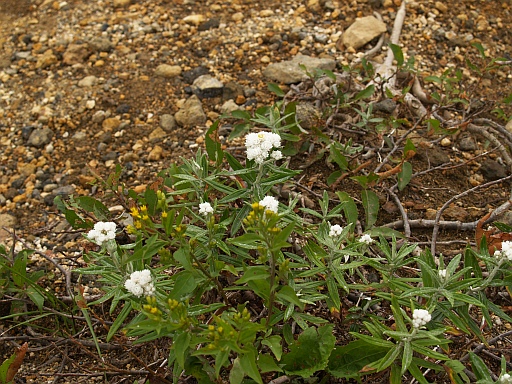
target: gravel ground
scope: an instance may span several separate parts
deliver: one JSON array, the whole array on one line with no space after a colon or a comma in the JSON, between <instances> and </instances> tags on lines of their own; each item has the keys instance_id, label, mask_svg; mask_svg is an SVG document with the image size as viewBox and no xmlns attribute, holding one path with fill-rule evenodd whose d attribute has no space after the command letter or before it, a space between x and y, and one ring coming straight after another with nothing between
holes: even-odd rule
<instances>
[{"instance_id":1,"label":"gravel ground","mask_svg":"<svg viewBox=\"0 0 512 384\"><path fill-rule=\"evenodd\" d=\"M297 54L327 60L339 71L377 43L377 37L357 49L343 45L343 32L360 17L380 15L389 36L401 0L301 0L276 2L269 0L67 0L0 0L0 227L14 228L19 236L38 249L80 250L79 234L69 234L52 201L58 195L93 195L97 192L92 171L107 177L118 162L124 165L123 182L140 192L154 180L156 173L183 156L190 156L202 145L204 132L223 112L238 108L250 111L273 102L266 83L274 80L267 69L273 64L293 59ZM448 68L462 68L466 59L476 63L478 54L471 43L481 43L489 57L512 58L512 3L508 0L476 0L444 1L419 0L407 2L407 13L400 41L405 57L414 56L420 76L441 74ZM464 68L464 79L471 97L483 103L500 100L512 91L510 66L503 66L477 79ZM471 219L479 218L491 208L506 200L508 195L502 188L477 197L482 203ZM436 211L446 199L446 195L420 202L422 211ZM461 183L461 190L471 187L466 174L460 174L461 180L451 180L451 173L438 183ZM487 181L495 176L471 170L475 184ZM465 205L462 213L453 208L453 219L473 214ZM11 233L0 229L0 242L11 243ZM387 53L384 49L371 59L381 63ZM509 174L508 170L493 163L493 172ZM480 144L465 151L476 156ZM322 188L311 180L310 187Z\"/></svg>"}]
</instances>

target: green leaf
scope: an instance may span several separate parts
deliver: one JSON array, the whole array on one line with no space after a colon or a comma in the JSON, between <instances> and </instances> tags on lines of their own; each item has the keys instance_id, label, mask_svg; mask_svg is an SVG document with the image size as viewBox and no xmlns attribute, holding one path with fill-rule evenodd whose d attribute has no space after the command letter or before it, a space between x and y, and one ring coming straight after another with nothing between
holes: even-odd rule
<instances>
[{"instance_id":1,"label":"green leaf","mask_svg":"<svg viewBox=\"0 0 512 384\"><path fill-rule=\"evenodd\" d=\"M374 93L375 89L375 85L371 84L363 90L357 93L354 98L354 101L357 101L363 99L367 99L371 97Z\"/></svg>"},{"instance_id":2,"label":"green leaf","mask_svg":"<svg viewBox=\"0 0 512 384\"><path fill-rule=\"evenodd\" d=\"M276 357L276 358L279 362L281 359L282 354L281 337L277 335L273 335L273 336L268 337L262 341L262 344L268 346L272 352Z\"/></svg>"},{"instance_id":3,"label":"green leaf","mask_svg":"<svg viewBox=\"0 0 512 384\"><path fill-rule=\"evenodd\" d=\"M404 347L402 355L402 360L401 373L402 377L406 371L409 367L412 361L413 355L413 350L412 350L410 342L406 341L405 343L404 341Z\"/></svg>"},{"instance_id":4,"label":"green leaf","mask_svg":"<svg viewBox=\"0 0 512 384\"><path fill-rule=\"evenodd\" d=\"M117 316L113 324L110 326L109 331L107 335L106 341L108 342L114 335L117 331L123 324L124 321L131 312L132 310L132 305L130 301L126 301L121 311Z\"/></svg>"},{"instance_id":5,"label":"green leaf","mask_svg":"<svg viewBox=\"0 0 512 384\"><path fill-rule=\"evenodd\" d=\"M282 370L276 363L274 359L271 355L267 354L260 354L257 362L261 373L274 372L282 372Z\"/></svg>"},{"instance_id":6,"label":"green leaf","mask_svg":"<svg viewBox=\"0 0 512 384\"><path fill-rule=\"evenodd\" d=\"M403 65L404 61L404 56L402 50L398 45L390 43L389 46L393 53L394 57L397 62L397 66L400 67Z\"/></svg>"},{"instance_id":7,"label":"green leaf","mask_svg":"<svg viewBox=\"0 0 512 384\"><path fill-rule=\"evenodd\" d=\"M241 365L240 361L240 357L237 357L233 362L233 364L229 374L229 383L232 384L241 384L245 376L245 374L244 370Z\"/></svg>"},{"instance_id":8,"label":"green leaf","mask_svg":"<svg viewBox=\"0 0 512 384\"><path fill-rule=\"evenodd\" d=\"M285 95L285 93L277 84L273 83L268 83L267 86L268 90L269 90L275 94L279 97L284 97Z\"/></svg>"},{"instance_id":9,"label":"green leaf","mask_svg":"<svg viewBox=\"0 0 512 384\"><path fill-rule=\"evenodd\" d=\"M358 217L358 211L357 206L352 197L346 192L342 191L337 191L336 194L342 203L342 207L348 224L352 224L355 225L357 221Z\"/></svg>"},{"instance_id":10,"label":"green leaf","mask_svg":"<svg viewBox=\"0 0 512 384\"><path fill-rule=\"evenodd\" d=\"M211 160L215 161L217 165L221 164L224 155L220 141L218 131L219 122L217 119L210 127L206 133L205 138L205 145L208 156Z\"/></svg>"},{"instance_id":11,"label":"green leaf","mask_svg":"<svg viewBox=\"0 0 512 384\"><path fill-rule=\"evenodd\" d=\"M412 164L406 161L402 164L402 168L401 170L398 174L397 176L398 180L398 187L401 192L406 186L407 186L410 181L412 177Z\"/></svg>"},{"instance_id":12,"label":"green leaf","mask_svg":"<svg viewBox=\"0 0 512 384\"><path fill-rule=\"evenodd\" d=\"M341 152L335 145L331 145L330 148L330 156L335 163L339 166L341 170L345 171L348 170L348 162L346 158Z\"/></svg>"},{"instance_id":13,"label":"green leaf","mask_svg":"<svg viewBox=\"0 0 512 384\"><path fill-rule=\"evenodd\" d=\"M302 376L304 378L308 378L316 372L323 369L327 366L329 357L334 347L336 339L332 334L334 325L330 324L318 328L310 327L305 330L298 338L295 342L290 345L290 352L284 355L281 362L286 373Z\"/></svg>"},{"instance_id":14,"label":"green leaf","mask_svg":"<svg viewBox=\"0 0 512 384\"><path fill-rule=\"evenodd\" d=\"M264 266L252 266L247 268L244 272L244 274L239 280L235 281L235 284L243 284L249 281L256 280L265 280L269 279L270 273L269 275L268 268Z\"/></svg>"},{"instance_id":15,"label":"green leaf","mask_svg":"<svg viewBox=\"0 0 512 384\"><path fill-rule=\"evenodd\" d=\"M365 189L361 192L362 196L362 201L365 212L366 218L366 224L365 228L370 229L374 225L377 220L378 211L380 206L378 197L372 190Z\"/></svg>"},{"instance_id":16,"label":"green leaf","mask_svg":"<svg viewBox=\"0 0 512 384\"><path fill-rule=\"evenodd\" d=\"M339 346L335 347L329 359L328 368L329 373L335 377L340 378L355 378L360 376L360 371L365 367L379 360L384 357L389 349L389 347L385 347L369 344L362 340L356 340L344 346Z\"/></svg>"},{"instance_id":17,"label":"green leaf","mask_svg":"<svg viewBox=\"0 0 512 384\"><path fill-rule=\"evenodd\" d=\"M110 213L108 209L104 204L97 200L89 196L81 196L76 198L76 201L79 206L85 210L93 213L98 220L103 221L107 221L110 217Z\"/></svg>"},{"instance_id":18,"label":"green leaf","mask_svg":"<svg viewBox=\"0 0 512 384\"><path fill-rule=\"evenodd\" d=\"M173 276L175 280L174 288L172 290L169 294L169 299L174 299L180 301L189 294L197 287L197 283L192 272L188 271L182 271L177 274Z\"/></svg>"},{"instance_id":19,"label":"green leaf","mask_svg":"<svg viewBox=\"0 0 512 384\"><path fill-rule=\"evenodd\" d=\"M12 356L4 361L0 367L0 383L6 383L7 373L10 366L14 361L16 357L16 354L13 354Z\"/></svg>"},{"instance_id":20,"label":"green leaf","mask_svg":"<svg viewBox=\"0 0 512 384\"><path fill-rule=\"evenodd\" d=\"M260 236L254 233L246 233L233 239L228 239L229 244L232 244L238 246L242 248L251 249L256 249L262 244L262 240Z\"/></svg>"},{"instance_id":21,"label":"green leaf","mask_svg":"<svg viewBox=\"0 0 512 384\"><path fill-rule=\"evenodd\" d=\"M152 256L158 253L158 252L163 246L167 244L166 241L158 239L158 235L156 234L146 240L145 244L138 249L127 259L126 263L134 262L138 261L144 264L148 263Z\"/></svg>"},{"instance_id":22,"label":"green leaf","mask_svg":"<svg viewBox=\"0 0 512 384\"><path fill-rule=\"evenodd\" d=\"M485 382L487 382L492 383L493 381L488 368L484 361L477 355L473 352L469 352L469 360L470 360L473 372L477 378L477 380L485 380Z\"/></svg>"},{"instance_id":23,"label":"green leaf","mask_svg":"<svg viewBox=\"0 0 512 384\"><path fill-rule=\"evenodd\" d=\"M277 292L276 297L277 299L281 299L283 301L291 303L297 306L301 309L305 308L304 307L304 303L301 302L297 296L293 288L288 285L286 285L281 287L281 289Z\"/></svg>"},{"instance_id":24,"label":"green leaf","mask_svg":"<svg viewBox=\"0 0 512 384\"><path fill-rule=\"evenodd\" d=\"M23 288L27 279L27 274L26 270L27 266L27 256L26 252L22 253L20 252L16 257L14 261L12 279L18 288Z\"/></svg>"},{"instance_id":25,"label":"green leaf","mask_svg":"<svg viewBox=\"0 0 512 384\"><path fill-rule=\"evenodd\" d=\"M240 359L240 363L242 368L245 373L259 384L263 384L263 382L258 369L256 362L256 356L255 351L251 350L249 352L243 355Z\"/></svg>"},{"instance_id":26,"label":"green leaf","mask_svg":"<svg viewBox=\"0 0 512 384\"><path fill-rule=\"evenodd\" d=\"M184 331L174 339L172 346L175 352L175 356L176 360L181 368L184 369L185 365L185 361L188 354L189 347L191 339L191 333Z\"/></svg>"}]
</instances>

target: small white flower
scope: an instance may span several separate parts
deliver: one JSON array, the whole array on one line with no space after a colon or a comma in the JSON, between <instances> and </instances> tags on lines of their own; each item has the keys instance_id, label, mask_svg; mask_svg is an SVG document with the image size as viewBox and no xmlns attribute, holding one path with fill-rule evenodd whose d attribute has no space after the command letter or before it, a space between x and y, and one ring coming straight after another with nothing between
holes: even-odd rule
<instances>
[{"instance_id":1,"label":"small white flower","mask_svg":"<svg viewBox=\"0 0 512 384\"><path fill-rule=\"evenodd\" d=\"M283 155L281 151L277 150L276 150L272 152L270 156L275 160L279 160L283 158Z\"/></svg>"},{"instance_id":2,"label":"small white flower","mask_svg":"<svg viewBox=\"0 0 512 384\"><path fill-rule=\"evenodd\" d=\"M129 279L125 281L124 286L130 293L137 297L141 297L143 294L147 296L151 296L155 294L155 288L153 283L151 274L150 270L146 269L141 271L135 271L131 274Z\"/></svg>"},{"instance_id":3,"label":"small white flower","mask_svg":"<svg viewBox=\"0 0 512 384\"><path fill-rule=\"evenodd\" d=\"M245 140L245 144L247 149L247 158L250 160L254 160L257 164L261 164L269 157L270 151L274 148L279 148L281 145L281 139L279 135L275 133L267 132L261 132L257 133L250 133L246 136ZM272 158L276 159L275 155L276 156L280 156L277 154L272 156Z\"/></svg>"},{"instance_id":4,"label":"small white flower","mask_svg":"<svg viewBox=\"0 0 512 384\"><path fill-rule=\"evenodd\" d=\"M374 240L373 240L369 234L365 234L359 238L359 242L364 243L368 245L372 244Z\"/></svg>"},{"instance_id":5,"label":"small white flower","mask_svg":"<svg viewBox=\"0 0 512 384\"><path fill-rule=\"evenodd\" d=\"M512 241L503 241L502 243L502 247L501 252L502 256L507 258L510 261L512 261Z\"/></svg>"},{"instance_id":6,"label":"small white flower","mask_svg":"<svg viewBox=\"0 0 512 384\"><path fill-rule=\"evenodd\" d=\"M506 373L504 373L500 378L500 383L508 384L512 384L512 378L510 374Z\"/></svg>"},{"instance_id":7,"label":"small white flower","mask_svg":"<svg viewBox=\"0 0 512 384\"><path fill-rule=\"evenodd\" d=\"M421 309L415 309L413 312L413 316L412 321L414 328L419 328L427 324L431 319L431 315L427 310Z\"/></svg>"},{"instance_id":8,"label":"small white flower","mask_svg":"<svg viewBox=\"0 0 512 384\"><path fill-rule=\"evenodd\" d=\"M209 214L214 212L213 208L210 203L206 202L199 204L199 213L205 216Z\"/></svg>"},{"instance_id":9,"label":"small white flower","mask_svg":"<svg viewBox=\"0 0 512 384\"><path fill-rule=\"evenodd\" d=\"M105 242L110 240L114 240L116 235L116 224L113 222L97 222L94 226L94 228L88 232L87 237L101 246Z\"/></svg>"},{"instance_id":10,"label":"small white flower","mask_svg":"<svg viewBox=\"0 0 512 384\"><path fill-rule=\"evenodd\" d=\"M447 275L447 271L446 269L442 269L438 271L438 274L441 279L446 279Z\"/></svg>"},{"instance_id":11,"label":"small white flower","mask_svg":"<svg viewBox=\"0 0 512 384\"><path fill-rule=\"evenodd\" d=\"M275 197L271 196L265 196L264 199L259 202L259 204L267 209L277 214L278 212L278 207L279 203L277 199Z\"/></svg>"},{"instance_id":12,"label":"small white flower","mask_svg":"<svg viewBox=\"0 0 512 384\"><path fill-rule=\"evenodd\" d=\"M334 225L330 226L329 235L331 237L335 237L340 236L344 228L337 224Z\"/></svg>"}]
</instances>

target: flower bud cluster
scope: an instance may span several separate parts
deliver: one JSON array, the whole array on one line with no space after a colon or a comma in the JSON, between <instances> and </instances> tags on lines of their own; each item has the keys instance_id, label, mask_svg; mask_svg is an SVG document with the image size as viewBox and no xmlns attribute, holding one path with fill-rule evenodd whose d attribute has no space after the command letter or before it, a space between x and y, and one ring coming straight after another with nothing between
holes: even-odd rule
<instances>
[{"instance_id":1,"label":"flower bud cluster","mask_svg":"<svg viewBox=\"0 0 512 384\"><path fill-rule=\"evenodd\" d=\"M337 224L333 225L328 224L330 225L329 236L332 237L336 237L340 236L344 228Z\"/></svg>"},{"instance_id":2,"label":"flower bud cluster","mask_svg":"<svg viewBox=\"0 0 512 384\"><path fill-rule=\"evenodd\" d=\"M364 243L368 245L372 244L374 240L373 240L369 234L364 234L359 238L359 242L362 243Z\"/></svg>"},{"instance_id":3,"label":"flower bud cluster","mask_svg":"<svg viewBox=\"0 0 512 384\"><path fill-rule=\"evenodd\" d=\"M506 258L507 260L512 261L512 241L503 241L501 245L502 246L501 251L496 251L494 254L495 257L499 259L502 258Z\"/></svg>"},{"instance_id":4,"label":"flower bud cluster","mask_svg":"<svg viewBox=\"0 0 512 384\"><path fill-rule=\"evenodd\" d=\"M512 384L512 378L510 374L506 373L504 373L500 378L499 382L505 384Z\"/></svg>"},{"instance_id":5,"label":"flower bud cluster","mask_svg":"<svg viewBox=\"0 0 512 384\"><path fill-rule=\"evenodd\" d=\"M131 293L137 297L141 297L142 295L151 296L155 294L155 288L152 279L151 272L147 269L140 271L136 271L131 274L129 279L125 281L124 287Z\"/></svg>"},{"instance_id":6,"label":"flower bud cluster","mask_svg":"<svg viewBox=\"0 0 512 384\"><path fill-rule=\"evenodd\" d=\"M413 314L412 323L414 328L419 328L427 324L431 319L431 315L427 310L421 309L414 309Z\"/></svg>"},{"instance_id":7,"label":"flower bud cluster","mask_svg":"<svg viewBox=\"0 0 512 384\"><path fill-rule=\"evenodd\" d=\"M206 216L209 214L214 212L213 208L210 203L206 202L199 204L199 214Z\"/></svg>"},{"instance_id":8,"label":"flower bud cluster","mask_svg":"<svg viewBox=\"0 0 512 384\"><path fill-rule=\"evenodd\" d=\"M157 302L155 297L153 296L147 296L146 298L147 304L143 305L143 310L146 311L147 315L154 320L158 320L162 318L162 312L157 306Z\"/></svg>"},{"instance_id":9,"label":"flower bud cluster","mask_svg":"<svg viewBox=\"0 0 512 384\"><path fill-rule=\"evenodd\" d=\"M116 224L113 222L99 222L95 224L93 229L88 232L87 237L93 241L97 244L101 246L105 242L110 240L114 240L116 235Z\"/></svg>"},{"instance_id":10,"label":"flower bud cluster","mask_svg":"<svg viewBox=\"0 0 512 384\"><path fill-rule=\"evenodd\" d=\"M447 278L448 274L446 269L442 269L438 271L438 274L441 279L443 279L443 280Z\"/></svg>"},{"instance_id":11,"label":"flower bud cluster","mask_svg":"<svg viewBox=\"0 0 512 384\"><path fill-rule=\"evenodd\" d=\"M281 145L281 139L278 134L269 132L260 132L258 133L249 133L245 139L245 143L247 150L247 156L248 160L254 160L257 164L261 164L270 156L277 161L283 157L282 152L278 150L270 151L275 148L279 148Z\"/></svg>"}]
</instances>

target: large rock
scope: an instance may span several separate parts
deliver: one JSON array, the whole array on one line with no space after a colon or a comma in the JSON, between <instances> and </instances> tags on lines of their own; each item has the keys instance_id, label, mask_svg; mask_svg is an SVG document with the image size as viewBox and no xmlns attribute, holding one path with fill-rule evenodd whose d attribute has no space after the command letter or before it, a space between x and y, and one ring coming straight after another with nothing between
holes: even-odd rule
<instances>
[{"instance_id":1,"label":"large rock","mask_svg":"<svg viewBox=\"0 0 512 384\"><path fill-rule=\"evenodd\" d=\"M42 128L38 129L35 129L30 135L28 140L27 145L32 146L38 148L40 148L50 143L53 136L53 131L49 128Z\"/></svg>"},{"instance_id":2,"label":"large rock","mask_svg":"<svg viewBox=\"0 0 512 384\"><path fill-rule=\"evenodd\" d=\"M343 45L347 48L351 47L357 49L363 46L383 33L387 31L386 24L379 20L373 16L366 16L368 17L359 18L343 33L342 38Z\"/></svg>"},{"instance_id":3,"label":"large rock","mask_svg":"<svg viewBox=\"0 0 512 384\"><path fill-rule=\"evenodd\" d=\"M186 100L183 106L175 115L176 122L181 126L186 127L190 127L195 126L202 125L206 122L207 118L206 114L204 112L200 99L195 95Z\"/></svg>"},{"instance_id":4,"label":"large rock","mask_svg":"<svg viewBox=\"0 0 512 384\"><path fill-rule=\"evenodd\" d=\"M202 75L195 79L192 85L192 90L198 97L203 98L211 98L216 97L222 95L223 91L224 84L213 76L206 74L207 75Z\"/></svg>"},{"instance_id":5,"label":"large rock","mask_svg":"<svg viewBox=\"0 0 512 384\"><path fill-rule=\"evenodd\" d=\"M90 56L91 52L87 44L69 44L66 50L63 55L63 63L67 65L81 64L86 61L86 59Z\"/></svg>"},{"instance_id":6,"label":"large rock","mask_svg":"<svg viewBox=\"0 0 512 384\"><path fill-rule=\"evenodd\" d=\"M301 64L305 66L309 71L315 68L327 70L332 70L335 68L336 64L335 60L326 58L316 58L299 54L291 60L281 62L268 65L263 72L264 75L271 80L287 84L297 83L307 79L306 73L300 67Z\"/></svg>"},{"instance_id":7,"label":"large rock","mask_svg":"<svg viewBox=\"0 0 512 384\"><path fill-rule=\"evenodd\" d=\"M175 77L180 75L182 71L181 67L179 65L175 65L161 64L156 68L155 72L155 76L167 78L170 78Z\"/></svg>"}]
</instances>

